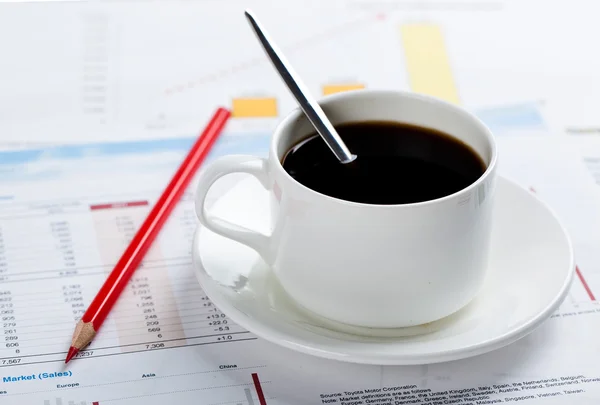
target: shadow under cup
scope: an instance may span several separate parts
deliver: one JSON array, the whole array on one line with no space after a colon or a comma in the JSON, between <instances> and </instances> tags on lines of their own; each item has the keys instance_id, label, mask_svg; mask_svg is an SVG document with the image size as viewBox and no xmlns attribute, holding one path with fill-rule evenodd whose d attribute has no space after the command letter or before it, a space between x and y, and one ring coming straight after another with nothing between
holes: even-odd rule
<instances>
[{"instance_id":1,"label":"shadow under cup","mask_svg":"<svg viewBox=\"0 0 600 405\"><path fill-rule=\"evenodd\" d=\"M301 111L295 110L278 125L272 138L268 161L271 195L271 213L273 228L266 258L282 288L296 304L308 314L335 329L364 335L366 327L383 330L366 334L386 335L390 334L409 335L430 331L446 322L448 317L467 305L478 294L485 278L488 256L497 153L493 135L478 119L461 108L433 98L405 92L391 91L358 90L326 97L319 102L334 126L349 122L388 121L405 123L440 131L453 136L470 146L485 165L484 172L476 181L459 191L441 198L416 203L385 205L359 203L331 197L315 191L299 183L284 170L282 161L291 148L314 133L314 129ZM397 332L393 328L407 328Z\"/></svg>"}]
</instances>

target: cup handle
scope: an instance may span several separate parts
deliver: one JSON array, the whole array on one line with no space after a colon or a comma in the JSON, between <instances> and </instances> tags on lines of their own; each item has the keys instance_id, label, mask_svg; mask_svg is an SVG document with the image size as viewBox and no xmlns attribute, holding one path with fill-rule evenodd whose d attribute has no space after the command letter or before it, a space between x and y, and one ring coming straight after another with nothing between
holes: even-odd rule
<instances>
[{"instance_id":1,"label":"cup handle","mask_svg":"<svg viewBox=\"0 0 600 405\"><path fill-rule=\"evenodd\" d=\"M239 173L246 173L252 175L257 178L265 189L269 189L268 161L265 159L250 155L227 155L216 159L208 165L200 176L196 192L195 205L196 214L201 224L210 230L222 236L229 238L245 245L255 250L265 259L268 252L270 237L261 233L230 222L220 218L209 215L206 210L205 203L206 197L210 189L215 182L222 177L228 174Z\"/></svg>"}]
</instances>

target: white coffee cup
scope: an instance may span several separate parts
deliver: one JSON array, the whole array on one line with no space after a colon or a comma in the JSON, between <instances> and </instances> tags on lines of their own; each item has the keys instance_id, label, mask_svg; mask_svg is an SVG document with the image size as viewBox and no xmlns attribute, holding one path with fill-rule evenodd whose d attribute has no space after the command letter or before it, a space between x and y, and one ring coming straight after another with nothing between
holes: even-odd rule
<instances>
[{"instance_id":1,"label":"white coffee cup","mask_svg":"<svg viewBox=\"0 0 600 405\"><path fill-rule=\"evenodd\" d=\"M202 225L216 233L251 247L265 260L289 297L305 310L330 320L356 326L379 328L406 327L425 324L445 317L462 308L476 296L485 279L487 263L497 159L497 148L492 133L476 117L459 107L435 98L401 91L358 90L328 96L318 101L333 124L370 120L400 121L440 130L454 136L472 147L488 167L479 179L459 192L434 200L402 205L373 205L340 200L309 189L292 178L282 167L282 158L289 149L315 131L299 108L281 120L271 139L268 158L240 155L223 156L210 163L201 174L196 197L196 212ZM254 175L269 192L273 228L269 236L209 215L204 206L206 196L213 183L223 175L242 171ZM389 187L394 185L392 173Z\"/></svg>"}]
</instances>

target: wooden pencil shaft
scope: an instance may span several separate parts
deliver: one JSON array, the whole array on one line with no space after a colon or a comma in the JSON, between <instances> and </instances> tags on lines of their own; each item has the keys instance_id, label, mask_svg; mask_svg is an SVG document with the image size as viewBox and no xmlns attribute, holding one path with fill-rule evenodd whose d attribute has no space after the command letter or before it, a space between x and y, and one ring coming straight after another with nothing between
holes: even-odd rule
<instances>
[{"instance_id":1,"label":"wooden pencil shaft","mask_svg":"<svg viewBox=\"0 0 600 405\"><path fill-rule=\"evenodd\" d=\"M94 331L98 330L125 287L164 224L175 207L182 194L221 131L230 115L229 111L224 108L219 108L201 135L196 141L190 150L136 234L103 284L84 314L81 321L85 324L90 323Z\"/></svg>"},{"instance_id":2,"label":"wooden pencil shaft","mask_svg":"<svg viewBox=\"0 0 600 405\"><path fill-rule=\"evenodd\" d=\"M81 351L84 348L92 341L96 334L96 332L91 322L83 322L81 319L77 324L76 328L73 334L71 346Z\"/></svg>"}]
</instances>

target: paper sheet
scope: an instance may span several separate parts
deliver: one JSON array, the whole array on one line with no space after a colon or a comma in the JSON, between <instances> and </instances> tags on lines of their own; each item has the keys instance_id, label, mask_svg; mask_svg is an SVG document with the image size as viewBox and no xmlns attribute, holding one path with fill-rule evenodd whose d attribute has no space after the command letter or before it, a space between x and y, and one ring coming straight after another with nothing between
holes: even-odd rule
<instances>
[{"instance_id":1,"label":"paper sheet","mask_svg":"<svg viewBox=\"0 0 600 405\"><path fill-rule=\"evenodd\" d=\"M17 3L0 4L0 47L3 57L0 66L0 142L83 142L192 136L219 104L233 108L232 132L270 131L296 104L273 69L243 17L243 9L251 6L316 97L340 90L354 88L411 90L441 96L473 111L497 109L501 114L526 103L540 103L548 113L548 123L553 129L592 130L600 127L596 112L600 104L596 76L600 66L598 54L589 50L588 39L600 35L600 27L596 24L597 4L583 1L554 2L506 0L464 1L380 1L358 0L266 2L233 0L172 2L156 1ZM427 55L415 51L427 49Z\"/></svg>"},{"instance_id":2,"label":"paper sheet","mask_svg":"<svg viewBox=\"0 0 600 405\"><path fill-rule=\"evenodd\" d=\"M535 191L555 209L572 235L579 268L569 295L558 312L534 333L499 351L455 362L409 367L376 367L333 362L297 353L266 342L232 323L206 299L193 276L189 254L192 233L196 226L191 187L93 345L65 367L62 362L75 324L184 155L200 127L218 103L233 107L234 116L211 156L233 153L265 154L271 129L294 104L246 27L241 11L250 4L232 0L227 2L60 2L53 4L3 4L0 8L0 141L19 149L27 142L82 144L0 152L0 404L200 404L204 405L407 404L488 404L492 403L597 404L600 400L600 369L597 364L600 281L600 195L600 143L592 135L597 127L595 87L600 58L585 47L598 28L593 2L451 1L356 1L250 2L316 95L357 87L412 89L408 67L416 61L404 48L401 27L408 23L434 25L444 36L443 46L453 75L444 82L457 88L459 103L478 115L497 135L501 153L500 172ZM212 197L235 181L235 177L218 185ZM284 16L293 15L294 26Z\"/></svg>"},{"instance_id":3,"label":"paper sheet","mask_svg":"<svg viewBox=\"0 0 600 405\"><path fill-rule=\"evenodd\" d=\"M410 367L384 367L347 364L308 356L268 343L235 325L206 298L193 275L190 259L191 236L196 225L191 186L94 342L67 366L62 363L74 326L191 143L193 138L70 146L0 153L0 338L0 404L162 404L166 402L192 404L261 404L256 385L260 385L267 404L303 405L308 404L487 404L501 402L560 404L596 404L600 399L600 370L597 365L600 274L598 269L600 236L599 189L596 183L600 146L596 140L553 136L500 136L501 173L531 187L557 211L573 236L580 273L562 307L536 331L504 349L461 361ZM266 154L269 134L240 135L226 133L218 142L210 158L227 153ZM223 191L234 179L219 185Z\"/></svg>"}]
</instances>

